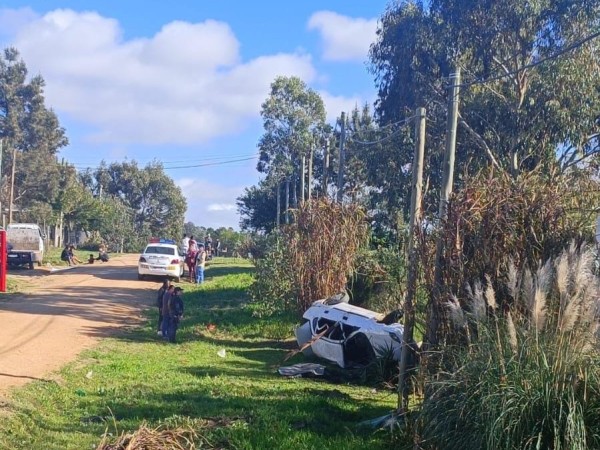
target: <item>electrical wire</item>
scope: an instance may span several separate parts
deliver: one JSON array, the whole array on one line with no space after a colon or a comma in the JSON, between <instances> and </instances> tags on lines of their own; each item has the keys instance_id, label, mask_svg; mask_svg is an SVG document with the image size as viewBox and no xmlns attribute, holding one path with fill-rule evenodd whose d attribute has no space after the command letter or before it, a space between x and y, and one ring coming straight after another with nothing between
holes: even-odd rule
<instances>
[{"instance_id":1,"label":"electrical wire","mask_svg":"<svg viewBox=\"0 0 600 450\"><path fill-rule=\"evenodd\" d=\"M471 82L458 85L458 87L467 88L476 85L485 84L490 82L499 80L518 73L524 70L536 67L550 60L553 60L575 49L596 38L600 37L600 31L588 36L567 46L553 54L529 64L527 64L517 69L495 76L490 77L482 80L476 80Z\"/></svg>"},{"instance_id":2,"label":"electrical wire","mask_svg":"<svg viewBox=\"0 0 600 450\"><path fill-rule=\"evenodd\" d=\"M167 165L162 167L163 170L172 170L194 168L225 165L234 163L239 162L252 160L258 158L258 155L254 154L253 156L241 158L223 157L224 158L231 158L223 161L216 161L197 164L190 164L175 166L169 166ZM90 170L92 171L102 169L109 168L106 166L84 166L66 163L71 167L79 171ZM60 166L63 165L57 161L56 164ZM202 159L198 160L189 160L192 161L202 161ZM161 161L156 161L161 164L165 164ZM208 161L214 160L215 158L211 159L208 159ZM176 161L172 161L173 164Z\"/></svg>"},{"instance_id":3,"label":"electrical wire","mask_svg":"<svg viewBox=\"0 0 600 450\"><path fill-rule=\"evenodd\" d=\"M398 135L403 129L398 129L391 134L387 136L374 141L362 141L355 139L352 134L347 138L355 143L363 145L373 145L381 143L386 141ZM413 115L413 116L406 118L395 123L396 126L401 126L413 120L417 116Z\"/></svg>"}]
</instances>

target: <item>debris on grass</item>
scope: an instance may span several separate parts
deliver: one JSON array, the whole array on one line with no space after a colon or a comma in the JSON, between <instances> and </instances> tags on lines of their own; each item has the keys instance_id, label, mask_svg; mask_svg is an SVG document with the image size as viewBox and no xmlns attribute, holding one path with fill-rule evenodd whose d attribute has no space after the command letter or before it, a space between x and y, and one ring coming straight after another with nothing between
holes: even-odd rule
<instances>
[{"instance_id":1,"label":"debris on grass","mask_svg":"<svg viewBox=\"0 0 600 450\"><path fill-rule=\"evenodd\" d=\"M197 434L195 430L190 427L181 427L170 429L163 426L152 428L143 423L138 430L133 433L122 433L114 442L110 443L111 439L106 432L96 450L166 450L164 449L178 450L215 449L205 438Z\"/></svg>"},{"instance_id":2,"label":"debris on grass","mask_svg":"<svg viewBox=\"0 0 600 450\"><path fill-rule=\"evenodd\" d=\"M211 417L194 420L184 420L184 424L181 423L182 417L177 417L177 424L167 422L154 428L150 427L146 422L142 423L138 430L132 433L123 433L115 439L107 430L96 450L199 450L203 449L220 450L227 448L220 445L216 445L210 442L207 438L199 433L203 430L230 427L248 423L248 419L244 417Z\"/></svg>"}]
</instances>

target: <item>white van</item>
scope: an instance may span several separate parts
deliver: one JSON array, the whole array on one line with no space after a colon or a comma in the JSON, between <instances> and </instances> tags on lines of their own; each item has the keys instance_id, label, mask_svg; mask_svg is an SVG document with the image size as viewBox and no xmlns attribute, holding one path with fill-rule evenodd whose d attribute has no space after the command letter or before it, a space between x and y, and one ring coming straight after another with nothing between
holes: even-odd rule
<instances>
[{"instance_id":1,"label":"white van","mask_svg":"<svg viewBox=\"0 0 600 450\"><path fill-rule=\"evenodd\" d=\"M44 235L37 224L29 223L12 223L7 226L6 230L7 236L8 250L7 261L9 265L28 265L31 270L35 262L40 267L41 266L44 254Z\"/></svg>"}]
</instances>

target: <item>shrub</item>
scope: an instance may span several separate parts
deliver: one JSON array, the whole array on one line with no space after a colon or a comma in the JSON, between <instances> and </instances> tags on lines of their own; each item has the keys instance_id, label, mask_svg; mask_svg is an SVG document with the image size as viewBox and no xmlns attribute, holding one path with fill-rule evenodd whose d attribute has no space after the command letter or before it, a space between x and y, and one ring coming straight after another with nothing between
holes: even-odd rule
<instances>
[{"instance_id":1,"label":"shrub","mask_svg":"<svg viewBox=\"0 0 600 450\"><path fill-rule=\"evenodd\" d=\"M405 293L406 266L405 262L398 249L386 248L381 247L374 250L364 249L357 254L355 271L350 281L350 287L353 303L359 305L364 305L378 311L389 311L398 308L402 303Z\"/></svg>"},{"instance_id":2,"label":"shrub","mask_svg":"<svg viewBox=\"0 0 600 450\"><path fill-rule=\"evenodd\" d=\"M253 301L250 307L256 317L267 317L279 312L295 310L296 306L294 292L292 271L286 247L279 237L274 234L269 245L265 246L264 255L255 261L255 281L248 291Z\"/></svg>"},{"instance_id":3,"label":"shrub","mask_svg":"<svg viewBox=\"0 0 600 450\"><path fill-rule=\"evenodd\" d=\"M348 280L356 265L356 256L360 247L366 243L367 227L363 211L357 205L340 205L327 199L307 201L293 212L294 218L293 223L270 235L264 254L256 263L256 281L249 292L254 301L253 307L256 313L264 315L293 308L302 314L315 300L328 297L345 290Z\"/></svg>"},{"instance_id":4,"label":"shrub","mask_svg":"<svg viewBox=\"0 0 600 450\"><path fill-rule=\"evenodd\" d=\"M359 249L366 244L368 228L362 208L356 204L342 205L328 199L319 199L305 202L294 213L294 223L284 229L284 236L292 270L299 311L304 312L315 300L328 297L345 290L348 279L356 267L356 259Z\"/></svg>"},{"instance_id":5,"label":"shrub","mask_svg":"<svg viewBox=\"0 0 600 450\"><path fill-rule=\"evenodd\" d=\"M419 415L419 438L423 447L433 449L577 449L600 448L600 365L598 307L600 292L599 281L593 273L593 255L588 249L577 250L574 245L558 257L540 267L533 273L527 270L520 272L511 264L505 287L513 302L511 306L499 307L489 277L486 284L476 283L467 289L469 296L463 301L454 299L447 308L456 332L462 335L468 345L449 350L445 371L440 372L428 385L428 395Z\"/></svg>"}]
</instances>

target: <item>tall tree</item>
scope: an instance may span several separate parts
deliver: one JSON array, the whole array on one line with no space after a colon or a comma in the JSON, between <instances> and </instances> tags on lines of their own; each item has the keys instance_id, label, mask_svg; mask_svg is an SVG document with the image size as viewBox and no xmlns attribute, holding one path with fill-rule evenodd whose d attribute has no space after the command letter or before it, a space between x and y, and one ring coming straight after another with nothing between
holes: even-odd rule
<instances>
[{"instance_id":1,"label":"tall tree","mask_svg":"<svg viewBox=\"0 0 600 450\"><path fill-rule=\"evenodd\" d=\"M94 192L103 192L102 196L113 197L120 201L125 209L129 212L135 235L131 240L131 245L140 249L149 237L163 237L179 239L183 229L186 201L180 189L171 178L166 175L160 163L151 163L140 169L135 161L107 165L103 164L95 172L92 180L87 173L85 177L89 188Z\"/></svg>"},{"instance_id":2,"label":"tall tree","mask_svg":"<svg viewBox=\"0 0 600 450\"><path fill-rule=\"evenodd\" d=\"M438 168L443 141L446 109L446 79L456 67L461 67L465 80L461 96L457 163L475 168L489 164L515 175L542 165L553 165L558 161L563 168L597 152L599 126L600 48L597 40L583 41L597 30L600 19L600 3L594 0L535 0L524 2L517 0L434 0L427 3L410 0L399 2L390 7L381 19L377 40L371 48L371 66L379 88L377 111L382 123L399 120L421 105L428 108L428 147L434 151L429 163Z\"/></svg>"},{"instance_id":3,"label":"tall tree","mask_svg":"<svg viewBox=\"0 0 600 450\"><path fill-rule=\"evenodd\" d=\"M276 193L274 189L280 188L276 182L274 187L267 179L259 181L258 185L245 188L244 192L237 200L238 211L241 218L240 225L243 230L268 233L274 229L276 225L276 216L277 212L276 199Z\"/></svg>"},{"instance_id":4,"label":"tall tree","mask_svg":"<svg viewBox=\"0 0 600 450\"><path fill-rule=\"evenodd\" d=\"M0 58L0 137L3 141L2 169L5 177L0 174L0 198L5 205L8 200L9 174L13 164L15 165L15 201L23 211L35 203L53 201L59 193L60 181L60 172L56 154L68 141L55 113L46 107L43 90L45 84L43 78L38 75L28 79L27 67L15 48L6 48ZM12 157L16 149L16 160Z\"/></svg>"},{"instance_id":5,"label":"tall tree","mask_svg":"<svg viewBox=\"0 0 600 450\"><path fill-rule=\"evenodd\" d=\"M296 77L277 77L271 86L271 91L269 96L262 106L261 113L265 132L258 143L260 155L257 167L258 171L267 174L275 181L274 186L278 186L280 181L286 179L286 198L290 196L289 186L292 186L293 193L297 193L301 171L300 162L303 156L309 155L310 148L321 134L325 126L325 108L321 98L317 92L307 87L303 81Z\"/></svg>"}]
</instances>

